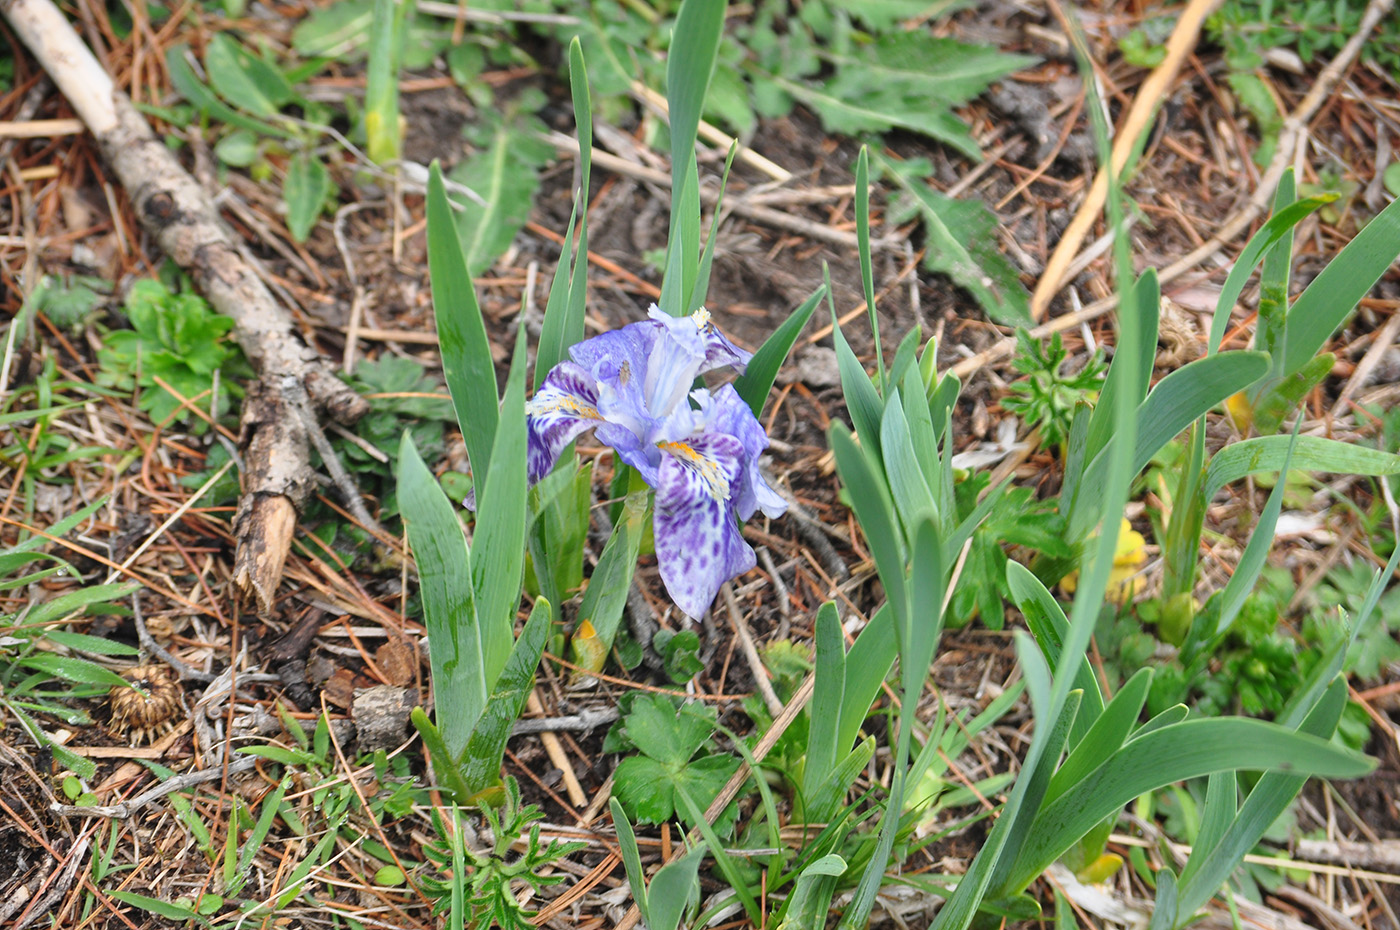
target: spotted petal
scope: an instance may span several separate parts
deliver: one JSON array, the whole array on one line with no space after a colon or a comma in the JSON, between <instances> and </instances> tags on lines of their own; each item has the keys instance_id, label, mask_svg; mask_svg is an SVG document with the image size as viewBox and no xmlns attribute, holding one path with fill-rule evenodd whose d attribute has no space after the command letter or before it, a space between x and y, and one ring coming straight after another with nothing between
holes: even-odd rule
<instances>
[{"instance_id":1,"label":"spotted petal","mask_svg":"<svg viewBox=\"0 0 1400 930\"><path fill-rule=\"evenodd\" d=\"M738 439L743 448L743 464L738 484L732 496L740 520L748 520L758 509L771 518L779 516L787 510L787 502L769 486L763 477L759 465L759 457L768 446L769 440L759 422L731 384L727 384L714 392L695 392L703 414L706 431L726 434Z\"/></svg>"},{"instance_id":2,"label":"spotted petal","mask_svg":"<svg viewBox=\"0 0 1400 930\"><path fill-rule=\"evenodd\" d=\"M552 470L562 450L580 434L604 422L598 407L598 391L596 382L585 368L565 360L551 370L537 392L526 404L528 477L531 484L537 482Z\"/></svg>"},{"instance_id":3,"label":"spotted petal","mask_svg":"<svg viewBox=\"0 0 1400 930\"><path fill-rule=\"evenodd\" d=\"M736 438L720 434L699 434L684 442L664 442L655 502L654 534L661 577L673 600L687 615L698 618L709 608L722 583L755 567L755 553L742 537L734 517L731 490L741 478L743 447Z\"/></svg>"}]
</instances>

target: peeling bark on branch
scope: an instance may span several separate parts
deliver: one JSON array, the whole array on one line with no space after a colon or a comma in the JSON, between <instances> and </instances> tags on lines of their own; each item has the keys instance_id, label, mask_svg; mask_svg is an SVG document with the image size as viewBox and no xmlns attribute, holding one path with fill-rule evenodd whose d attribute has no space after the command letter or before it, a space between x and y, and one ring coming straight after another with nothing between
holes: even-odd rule
<instances>
[{"instance_id":1,"label":"peeling bark on branch","mask_svg":"<svg viewBox=\"0 0 1400 930\"><path fill-rule=\"evenodd\" d=\"M337 378L329 364L299 338L291 318L241 256L209 197L121 92L51 0L0 0L0 12L68 99L96 139L110 167L128 193L140 221L162 250L187 272L215 308L234 319L236 339L261 376L243 406L241 434L244 458L244 488L235 523L238 544L234 574L245 591L255 594L261 613L270 611L299 511L313 484L306 427L296 408L299 384L314 404L339 423L350 425L367 411L367 402Z\"/></svg>"}]
</instances>

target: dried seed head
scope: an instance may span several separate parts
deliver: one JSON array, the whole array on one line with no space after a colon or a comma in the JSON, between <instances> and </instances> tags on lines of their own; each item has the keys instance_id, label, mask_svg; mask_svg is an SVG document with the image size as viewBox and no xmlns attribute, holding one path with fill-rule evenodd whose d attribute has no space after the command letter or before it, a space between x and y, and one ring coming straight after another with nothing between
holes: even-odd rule
<instances>
[{"instance_id":1,"label":"dried seed head","mask_svg":"<svg viewBox=\"0 0 1400 930\"><path fill-rule=\"evenodd\" d=\"M111 711L110 730L120 737L129 736L133 745L143 740L149 741L158 733L169 732L184 709L180 686L168 668L162 665L141 665L124 671L120 675L137 687L114 686L109 692Z\"/></svg>"}]
</instances>

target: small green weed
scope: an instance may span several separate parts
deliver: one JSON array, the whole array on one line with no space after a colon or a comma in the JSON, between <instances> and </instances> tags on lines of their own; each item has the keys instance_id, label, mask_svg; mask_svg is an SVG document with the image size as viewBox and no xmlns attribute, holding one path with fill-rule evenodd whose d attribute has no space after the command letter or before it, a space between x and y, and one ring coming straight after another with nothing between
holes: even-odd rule
<instances>
[{"instance_id":1,"label":"small green weed","mask_svg":"<svg viewBox=\"0 0 1400 930\"><path fill-rule=\"evenodd\" d=\"M717 717L713 706L695 703L680 704L663 694L637 694L626 713L609 733L603 750L609 752L637 751L620 762L614 774L613 793L633 821L655 824L665 823L685 808L676 795L687 794L698 809L705 809L740 765L739 757L716 751L711 740L716 730Z\"/></svg>"},{"instance_id":2,"label":"small green weed","mask_svg":"<svg viewBox=\"0 0 1400 930\"><path fill-rule=\"evenodd\" d=\"M1026 424L1039 431L1042 446L1063 448L1076 410L1081 404L1095 403L1102 388L1106 367L1101 349L1097 349L1075 373L1064 372L1069 355L1063 345L1060 333L1056 332L1044 346L1031 338L1025 329L1017 329L1018 352L1013 361L1014 369L1026 376L1010 385L1011 395L1001 401L1005 408L1021 417Z\"/></svg>"},{"instance_id":3,"label":"small green weed","mask_svg":"<svg viewBox=\"0 0 1400 930\"><path fill-rule=\"evenodd\" d=\"M138 406L158 425L174 422L187 423L197 436L209 430L209 423L183 406L181 398L209 412L215 422L231 409L234 399L243 396L238 381L252 373L229 334L234 320L217 313L184 280L172 285L153 278L135 281L125 300L125 313L133 328L107 330L99 356L98 384L124 391L140 391Z\"/></svg>"},{"instance_id":4,"label":"small green weed","mask_svg":"<svg viewBox=\"0 0 1400 930\"><path fill-rule=\"evenodd\" d=\"M90 725L94 721L78 701L105 695L112 687L130 687L129 683L104 666L79 654L128 658L137 654L136 648L121 642L71 631L65 626L87 611L123 612L119 601L135 589L130 585L94 585L66 591L41 602L33 602L19 614L0 619L0 712L16 721L31 741L52 751L61 764L85 780L95 773L94 763L49 740L40 719L48 715L71 725ZM0 591L25 590L45 579L82 577L64 559L38 551L46 539L36 535L0 553ZM50 535L61 536L72 531L106 503L102 500L78 511L48 529ZM33 564L48 562L49 567L32 570Z\"/></svg>"},{"instance_id":5,"label":"small green weed","mask_svg":"<svg viewBox=\"0 0 1400 930\"><path fill-rule=\"evenodd\" d=\"M490 834L490 848L480 853L466 845L460 808L451 808L451 827L444 822L441 811L434 809L433 818L438 838L424 845L424 853L432 866L432 874L424 874L418 879L419 887L434 901L433 914L451 913L448 926L508 930L533 930L532 913L517 901L523 887L535 892L566 879L564 873L542 874L545 868L587 845L553 839L546 844L540 838L541 809L534 805L522 805L518 784L513 778L506 778L504 802L498 811L488 804L480 807ZM513 851L523 843L523 851Z\"/></svg>"},{"instance_id":6,"label":"small green weed","mask_svg":"<svg viewBox=\"0 0 1400 930\"><path fill-rule=\"evenodd\" d=\"M1207 37L1223 46L1227 68L1226 81L1259 130L1262 141L1254 156L1257 163L1264 166L1271 160L1284 122L1274 94L1260 75L1268 52L1275 49L1293 50L1305 64L1311 64L1318 56L1331 57L1357 32L1367 5L1363 0L1281 0L1227 0L1206 22ZM1363 47L1362 55L1388 71L1393 76L1400 77L1400 22L1393 16L1383 17Z\"/></svg>"}]
</instances>

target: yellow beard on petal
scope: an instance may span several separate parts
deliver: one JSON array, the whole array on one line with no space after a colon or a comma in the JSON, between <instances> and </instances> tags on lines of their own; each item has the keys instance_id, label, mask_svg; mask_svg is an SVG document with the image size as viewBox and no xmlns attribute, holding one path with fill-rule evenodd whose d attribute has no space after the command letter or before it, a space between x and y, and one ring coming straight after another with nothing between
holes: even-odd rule
<instances>
[{"instance_id":1,"label":"yellow beard on petal","mask_svg":"<svg viewBox=\"0 0 1400 930\"><path fill-rule=\"evenodd\" d=\"M730 489L729 481L718 463L706 458L685 442L659 442L658 448L674 457L697 473L704 483L709 494L716 500L728 500Z\"/></svg>"},{"instance_id":2,"label":"yellow beard on petal","mask_svg":"<svg viewBox=\"0 0 1400 930\"><path fill-rule=\"evenodd\" d=\"M582 419L602 420L602 416L595 408L582 403L575 397L568 395L561 395L552 399L546 399L532 398L526 405L526 412L528 416L539 416L550 413L564 412Z\"/></svg>"}]
</instances>

